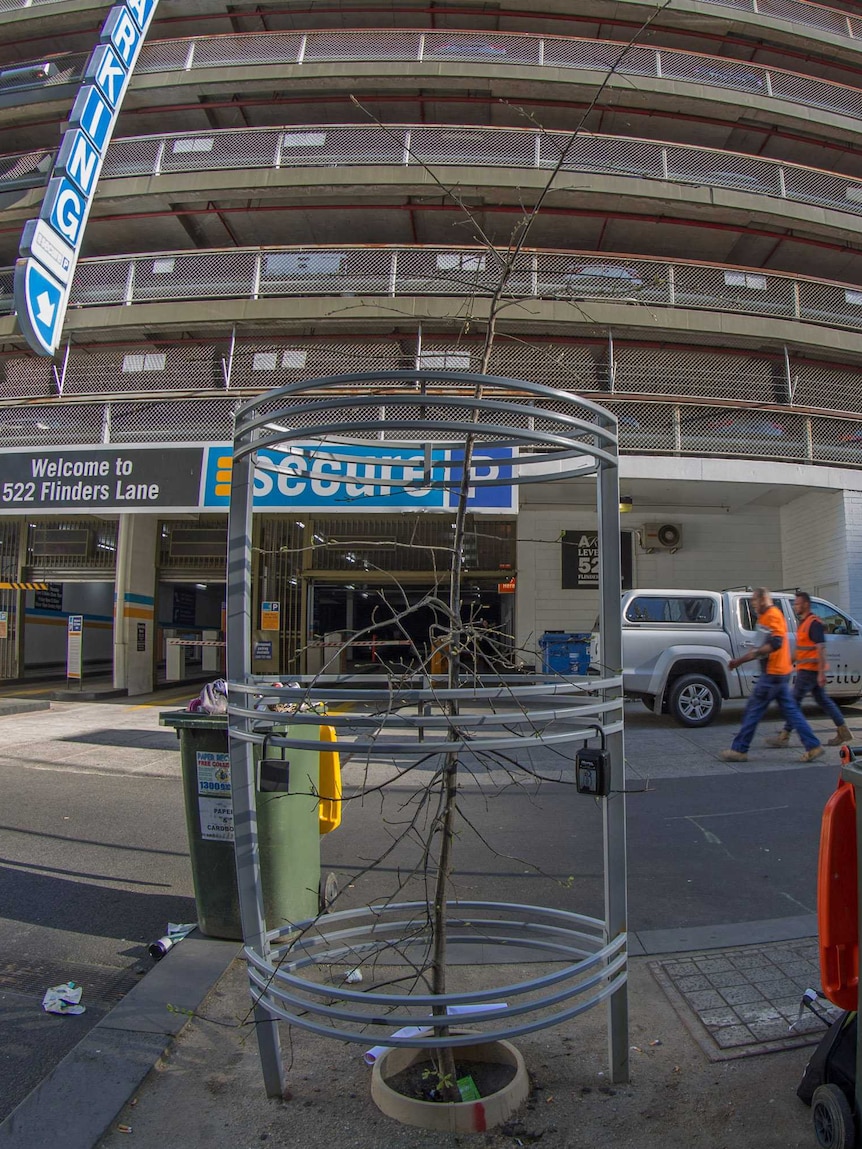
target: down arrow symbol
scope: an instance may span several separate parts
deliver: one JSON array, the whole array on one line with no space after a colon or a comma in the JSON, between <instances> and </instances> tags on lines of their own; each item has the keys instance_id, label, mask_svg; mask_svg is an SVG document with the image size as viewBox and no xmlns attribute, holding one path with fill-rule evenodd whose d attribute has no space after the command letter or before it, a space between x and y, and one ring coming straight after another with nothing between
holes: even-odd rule
<instances>
[{"instance_id":1,"label":"down arrow symbol","mask_svg":"<svg viewBox=\"0 0 862 1149\"><path fill-rule=\"evenodd\" d=\"M52 303L49 292L45 291L37 296L36 302L38 306L37 319L46 326L51 326L56 309L56 303Z\"/></svg>"}]
</instances>

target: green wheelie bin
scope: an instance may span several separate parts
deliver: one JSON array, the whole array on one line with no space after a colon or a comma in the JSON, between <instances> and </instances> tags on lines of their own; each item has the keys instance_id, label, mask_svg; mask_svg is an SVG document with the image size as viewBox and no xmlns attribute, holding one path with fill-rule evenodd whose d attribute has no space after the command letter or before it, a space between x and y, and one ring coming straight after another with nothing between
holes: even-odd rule
<instances>
[{"instance_id":1,"label":"green wheelie bin","mask_svg":"<svg viewBox=\"0 0 862 1149\"><path fill-rule=\"evenodd\" d=\"M227 716L181 711L161 713L160 724L175 728L179 737L187 828L199 929L208 936L230 939L242 939L235 859ZM289 758L289 789L263 792L256 788L257 819L265 918L269 929L316 916L321 908L320 833L324 831L322 807L334 805L320 800L320 753L267 746L266 755L269 760ZM315 738L315 727L304 726L301 737ZM290 728L280 723L276 730L281 733Z\"/></svg>"}]
</instances>

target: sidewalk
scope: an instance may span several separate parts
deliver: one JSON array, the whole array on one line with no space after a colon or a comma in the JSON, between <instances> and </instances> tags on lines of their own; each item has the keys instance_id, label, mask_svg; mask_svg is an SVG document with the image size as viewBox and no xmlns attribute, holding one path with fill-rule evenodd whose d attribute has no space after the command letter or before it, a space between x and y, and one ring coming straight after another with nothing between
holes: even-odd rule
<instances>
[{"instance_id":1,"label":"sidewalk","mask_svg":"<svg viewBox=\"0 0 862 1149\"><path fill-rule=\"evenodd\" d=\"M631 1081L617 1086L608 1080L604 1005L563 1025L518 1039L533 1079L533 1093L524 1110L500 1130L459 1138L401 1126L379 1113L370 1098L370 1071L362 1061L363 1045L341 1043L283 1027L282 1042L290 1099L282 1103L265 1098L254 1035L249 1020L247 980L237 945L193 936L174 948L0 1127L2 1149L41 1149L54 1143L68 1149L126 1149L134 1143L182 1149L238 1149L264 1143L367 1149L443 1147L457 1144L498 1149L541 1142L542 1149L559 1149L606 1144L643 1149L714 1149L739 1145L773 1149L815 1145L810 1112L795 1096L796 1085L823 1026L808 1014L799 1037L789 1034L787 1016L795 1016L798 986L816 982L816 947L812 939L632 958L629 983ZM785 1016L771 1003L777 999L776 969L791 980L784 986ZM503 967L487 974L503 983L514 971ZM724 1010L709 1007L722 994Z\"/></svg>"},{"instance_id":2,"label":"sidewalk","mask_svg":"<svg viewBox=\"0 0 862 1149\"><path fill-rule=\"evenodd\" d=\"M536 1144L553 1149L608 1145L646 1149L721 1149L739 1146L778 1149L816 1145L809 1111L794 1095L800 1076L823 1026L807 1014L801 1034L789 1032L803 988L818 985L814 916L805 912L793 918L631 933L629 990L631 1082L614 1086L607 1077L606 1008L602 1006L560 1026L517 1039L535 1083L525 1110L501 1130L459 1138L399 1126L378 1112L370 1099L370 1072L362 1061L363 1045L345 1044L283 1027L282 1042L290 1100L278 1103L265 1097L254 1034L248 1019L249 995L238 945L193 935L172 949L0 1125L0 1149L121 1149L135 1143L182 1149L241 1149L265 1143L363 1149L404 1146L414 1149L462 1144L491 1149ZM633 777L732 776L739 773L716 760L716 749L727 743L726 727L690 732L637 720L638 749ZM502 986L514 977L511 965L482 973ZM766 751L756 768L770 773L782 765ZM820 773L804 768L813 783Z\"/></svg>"}]
</instances>

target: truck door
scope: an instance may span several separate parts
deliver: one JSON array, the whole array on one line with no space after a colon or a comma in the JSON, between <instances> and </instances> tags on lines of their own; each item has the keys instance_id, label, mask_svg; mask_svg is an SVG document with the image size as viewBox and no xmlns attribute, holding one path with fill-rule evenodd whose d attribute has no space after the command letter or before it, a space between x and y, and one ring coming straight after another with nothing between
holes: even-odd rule
<instances>
[{"instance_id":1,"label":"truck door","mask_svg":"<svg viewBox=\"0 0 862 1149\"><path fill-rule=\"evenodd\" d=\"M862 694L862 634L858 623L827 601L811 598L811 610L822 622L825 634L828 668L826 686L828 693L838 698L855 698Z\"/></svg>"},{"instance_id":2,"label":"truck door","mask_svg":"<svg viewBox=\"0 0 862 1149\"><path fill-rule=\"evenodd\" d=\"M741 656L762 645L764 641L764 632L758 629L756 616L749 596L741 596L729 604L733 616L728 619L735 655ZM739 677L742 696L747 698L751 693L756 679L761 672L761 664L759 660L745 663L730 674L736 673Z\"/></svg>"}]
</instances>

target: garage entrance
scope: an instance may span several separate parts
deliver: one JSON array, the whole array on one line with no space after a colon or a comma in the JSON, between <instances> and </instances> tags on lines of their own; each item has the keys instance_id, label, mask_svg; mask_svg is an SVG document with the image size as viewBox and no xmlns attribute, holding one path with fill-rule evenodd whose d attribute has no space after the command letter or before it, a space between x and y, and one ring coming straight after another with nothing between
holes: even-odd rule
<instances>
[{"instance_id":1,"label":"garage entrance","mask_svg":"<svg viewBox=\"0 0 862 1149\"><path fill-rule=\"evenodd\" d=\"M453 521L450 515L404 515L395 517L319 518L310 523L301 578L305 587L305 667L308 672L379 672L385 668L397 672L428 667L434 642L449 628L446 614ZM466 625L464 664L482 670L509 668L513 663L514 595L499 591L502 584L510 588L515 576L516 521L471 516L468 520L462 556L463 583L462 614Z\"/></svg>"},{"instance_id":2,"label":"garage entrance","mask_svg":"<svg viewBox=\"0 0 862 1149\"><path fill-rule=\"evenodd\" d=\"M429 667L435 638L447 629L447 614L444 605L448 592L446 584L412 584L353 582L348 584L310 583L310 612L313 636L309 657L309 669L336 672L402 673ZM512 624L511 596L498 593L498 582L485 581L465 585L462 596L462 616L466 625L464 665L484 671L507 669L512 665ZM312 657L318 647L324 652L321 658Z\"/></svg>"},{"instance_id":3,"label":"garage entrance","mask_svg":"<svg viewBox=\"0 0 862 1149\"><path fill-rule=\"evenodd\" d=\"M65 520L41 519L27 525L22 557L27 581L47 584L43 589L22 591L24 623L18 644L18 665L15 677L64 678L66 673L68 619L70 615L82 617L82 673L84 678L111 677L113 667L115 574L118 532L118 519L81 518Z\"/></svg>"},{"instance_id":4,"label":"garage entrance","mask_svg":"<svg viewBox=\"0 0 862 1149\"><path fill-rule=\"evenodd\" d=\"M155 601L156 640L154 644L155 682L170 682L219 678L225 674L225 591L227 519L222 515L202 516L161 521L159 527L157 586Z\"/></svg>"}]
</instances>

